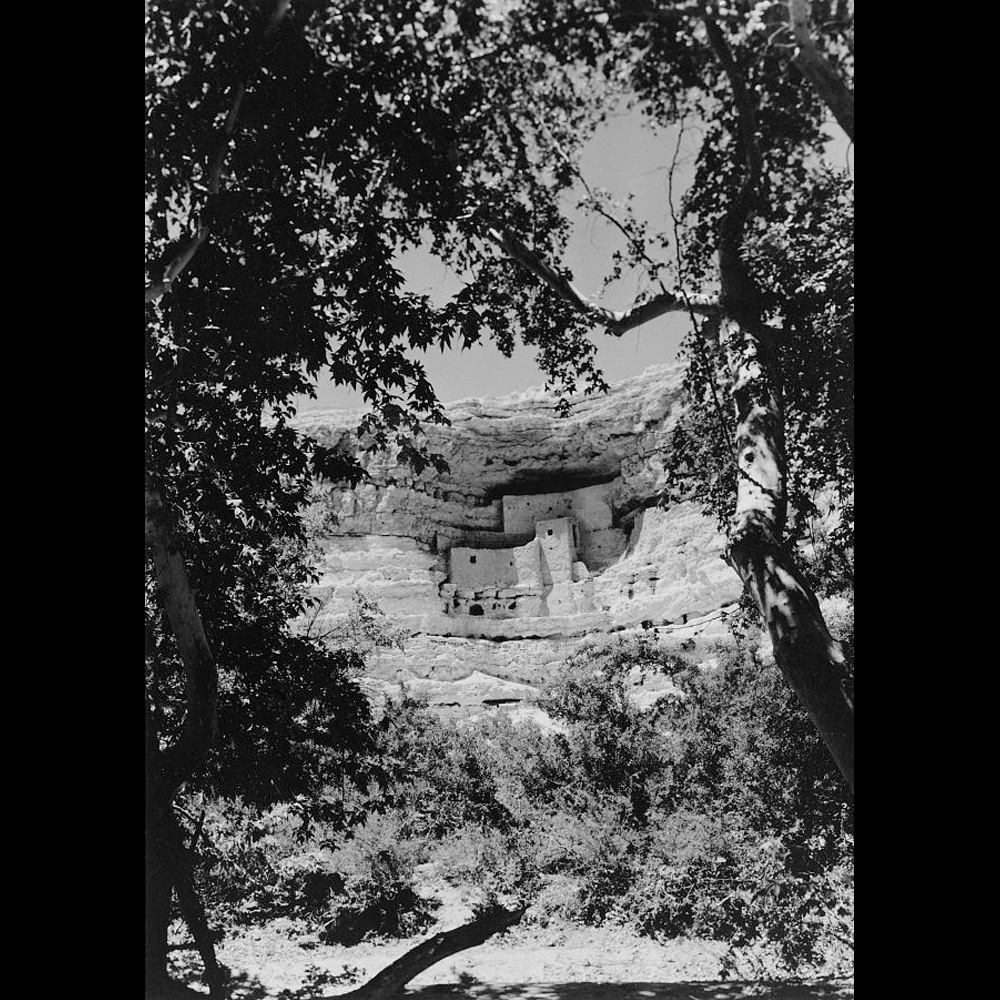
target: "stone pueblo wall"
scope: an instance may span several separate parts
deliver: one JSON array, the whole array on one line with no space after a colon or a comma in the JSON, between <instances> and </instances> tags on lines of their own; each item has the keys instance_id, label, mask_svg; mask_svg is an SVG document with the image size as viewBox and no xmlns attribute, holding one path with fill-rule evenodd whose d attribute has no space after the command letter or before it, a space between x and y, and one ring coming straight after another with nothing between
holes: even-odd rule
<instances>
[{"instance_id":1,"label":"stone pueblo wall","mask_svg":"<svg viewBox=\"0 0 1000 1000\"><path fill-rule=\"evenodd\" d=\"M508 706L530 701L530 695L568 653L596 634L651 625L670 630L736 601L741 590L737 576L722 560L723 538L690 502L664 509L651 505L665 482L663 462L679 412L681 369L662 365L612 387L608 394L572 398L568 417L558 417L554 401L538 390L497 399L463 400L446 407L452 426L427 428L428 445L449 463L449 472L413 474L384 453L364 459L372 481L335 494L336 525L324 540L320 592L330 600L324 615L333 620L347 612L356 589L375 597L392 621L410 634L405 649L380 653L371 660L373 685L428 684L431 701L466 714L487 703ZM323 411L301 415L296 425L325 443L356 450L359 412ZM450 699L448 686L475 676ZM499 697L503 684L523 685ZM495 699L488 696L489 677L497 686Z\"/></svg>"}]
</instances>

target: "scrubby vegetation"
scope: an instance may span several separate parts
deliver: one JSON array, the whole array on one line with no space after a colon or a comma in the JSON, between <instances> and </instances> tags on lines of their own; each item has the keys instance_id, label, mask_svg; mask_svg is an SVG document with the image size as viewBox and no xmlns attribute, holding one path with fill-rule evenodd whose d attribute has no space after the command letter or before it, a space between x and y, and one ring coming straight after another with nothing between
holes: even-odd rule
<instances>
[{"instance_id":1,"label":"scrubby vegetation","mask_svg":"<svg viewBox=\"0 0 1000 1000\"><path fill-rule=\"evenodd\" d=\"M853 582L853 181L822 163L831 114L853 144L853 4L831 3L616 4L607 12L581 2L150 2L146 2L145 375L145 801L147 987L167 986L167 928L172 902L180 899L215 997L225 993L200 901L207 894L215 922L256 922L292 912L338 936L406 933L427 919L416 867L427 862L486 891L535 899L535 920L632 921L649 934L704 933L771 948L788 969L815 962L848 918L851 814L799 707L749 645L724 655L710 672L634 645L596 648L572 661L547 696L563 732L441 724L405 700L376 721L353 678L360 655L293 632L314 582L301 510L317 478L340 487L360 481L369 458L307 436L290 419L319 375L362 393L368 411L356 427L363 450L393 451L400 468L444 468L419 431L447 418L418 352L493 343L505 357L529 347L565 414L573 388L603 389L592 332L619 337L669 313L689 316L684 348L686 414L666 456L664 502L686 496L719 517L727 533L727 557L769 628L776 656L853 789L853 687L814 596L831 576ZM676 136L666 195L647 213L588 182L587 149L606 121L626 111L653 133ZM573 286L575 236L600 219L625 238L604 262L604 290L634 288L632 305L614 313ZM672 673L679 693L645 714L626 699L630 670L641 664ZM412 250L428 254L462 282L446 302L414 289L403 262ZM829 517L804 566L790 556L821 509ZM192 845L205 861L208 887L195 887ZM687 160L694 175L682 195L679 166Z\"/></svg>"},{"instance_id":2,"label":"scrubby vegetation","mask_svg":"<svg viewBox=\"0 0 1000 1000\"><path fill-rule=\"evenodd\" d=\"M256 812L241 802L200 801L207 814L210 909L220 926L263 922L277 915L301 918L325 941L353 944L365 938L408 936L433 920L434 901L420 878L429 869L483 905L516 899L532 904L525 921L539 925L618 923L657 938L691 935L729 942L729 966L746 974L843 970L851 963L853 926L853 812L841 776L776 668L762 661L752 634L719 649L709 665L695 664L641 636L599 641L570 659L548 687L542 705L555 723L549 729L496 712L472 721L446 722L404 693L387 704L377 720L375 746L381 777L361 803L357 789L328 789L347 811L364 808L369 818L352 832L319 823L306 827L288 805ZM652 707L641 708L632 696L636 680L649 673L666 674L672 681ZM851 616L844 615L841 635L850 649Z\"/></svg>"}]
</instances>

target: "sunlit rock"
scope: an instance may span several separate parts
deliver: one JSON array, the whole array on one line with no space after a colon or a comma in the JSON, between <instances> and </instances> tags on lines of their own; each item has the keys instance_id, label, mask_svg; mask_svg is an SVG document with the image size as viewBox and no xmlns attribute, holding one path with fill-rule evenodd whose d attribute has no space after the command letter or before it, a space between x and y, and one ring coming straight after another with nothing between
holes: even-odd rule
<instances>
[{"instance_id":1,"label":"sunlit rock","mask_svg":"<svg viewBox=\"0 0 1000 1000\"><path fill-rule=\"evenodd\" d=\"M319 624L330 624L348 612L354 591L361 590L377 599L393 624L410 634L404 649L380 650L369 659L371 676L381 683L420 680L428 701L466 714L487 704L529 702L530 694L504 685L528 685L535 691L586 638L631 627L655 628L662 636L739 598L739 580L722 559L724 542L715 525L690 502L663 508L656 501L666 484L664 460L679 413L681 370L661 365L612 387L608 394L574 397L567 417L558 416L555 400L536 389L497 399L466 399L445 407L452 425L427 427L427 446L446 460L450 471L413 473L384 452L363 458L371 481L331 497L336 522L324 539L319 593L329 599ZM326 444L357 451L358 413L319 410L299 417L297 426ZM467 685L451 694L439 685Z\"/></svg>"}]
</instances>

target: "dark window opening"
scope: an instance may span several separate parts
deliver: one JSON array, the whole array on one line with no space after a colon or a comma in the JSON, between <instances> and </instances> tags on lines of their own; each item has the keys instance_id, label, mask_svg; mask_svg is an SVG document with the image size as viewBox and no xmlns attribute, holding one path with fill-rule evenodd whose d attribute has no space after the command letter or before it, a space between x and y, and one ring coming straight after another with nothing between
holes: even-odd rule
<instances>
[{"instance_id":1,"label":"dark window opening","mask_svg":"<svg viewBox=\"0 0 1000 1000\"><path fill-rule=\"evenodd\" d=\"M478 604L472 604L469 609L469 614L472 616L484 616L484 610L482 606Z\"/></svg>"},{"instance_id":2,"label":"dark window opening","mask_svg":"<svg viewBox=\"0 0 1000 1000\"><path fill-rule=\"evenodd\" d=\"M551 529L547 529L547 534L548 536L552 536L553 534L553 529L549 528Z\"/></svg>"},{"instance_id":3,"label":"dark window opening","mask_svg":"<svg viewBox=\"0 0 1000 1000\"><path fill-rule=\"evenodd\" d=\"M475 564L477 560L477 559L476 555L471 555L470 558L470 562L471 564Z\"/></svg>"}]
</instances>

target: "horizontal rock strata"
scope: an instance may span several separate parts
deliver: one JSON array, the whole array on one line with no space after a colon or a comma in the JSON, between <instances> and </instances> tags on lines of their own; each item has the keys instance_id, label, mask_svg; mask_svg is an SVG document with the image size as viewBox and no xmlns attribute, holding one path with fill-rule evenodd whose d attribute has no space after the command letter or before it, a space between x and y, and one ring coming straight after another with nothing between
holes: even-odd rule
<instances>
[{"instance_id":1,"label":"horizontal rock strata","mask_svg":"<svg viewBox=\"0 0 1000 1000\"><path fill-rule=\"evenodd\" d=\"M678 626L738 599L740 581L722 560L724 542L713 524L690 502L663 509L654 502L665 485L664 460L679 413L681 370L662 365L612 387L607 394L572 398L567 417L560 417L554 401L538 389L498 399L463 400L445 407L451 425L427 427L427 445L446 460L450 471L414 474L385 453L364 456L370 481L332 496L335 524L322 541L323 559L319 592L328 600L322 616L332 622L346 614L358 589L376 598L394 625L410 635L403 650L382 651L371 657L370 672L384 691L401 681L420 682L429 702L467 714L484 706L528 703L535 691L567 656L590 636L628 628ZM318 411L301 416L296 424L323 443L358 452L358 412Z\"/></svg>"}]
</instances>

